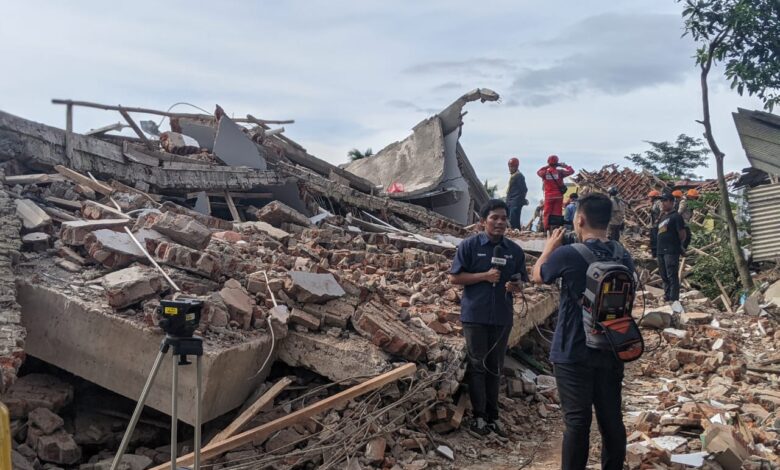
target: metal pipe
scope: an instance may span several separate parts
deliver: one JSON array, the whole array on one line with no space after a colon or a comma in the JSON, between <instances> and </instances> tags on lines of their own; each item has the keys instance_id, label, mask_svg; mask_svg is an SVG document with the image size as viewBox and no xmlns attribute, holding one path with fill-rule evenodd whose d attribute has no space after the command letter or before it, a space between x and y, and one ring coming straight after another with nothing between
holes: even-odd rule
<instances>
[{"instance_id":1,"label":"metal pipe","mask_svg":"<svg viewBox=\"0 0 780 470\"><path fill-rule=\"evenodd\" d=\"M178 429L177 428L178 422L177 411L178 399L177 395L178 389L178 368L177 357L174 350L172 354L172 371L171 394L172 399L171 422L171 470L177 470L177 450L178 445L177 440Z\"/></svg>"}]
</instances>

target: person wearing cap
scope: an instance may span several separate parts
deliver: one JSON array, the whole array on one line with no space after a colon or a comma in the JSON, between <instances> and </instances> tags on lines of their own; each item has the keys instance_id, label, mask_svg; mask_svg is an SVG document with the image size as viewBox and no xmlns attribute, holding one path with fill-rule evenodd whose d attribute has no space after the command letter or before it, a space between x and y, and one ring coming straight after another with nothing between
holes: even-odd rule
<instances>
[{"instance_id":1,"label":"person wearing cap","mask_svg":"<svg viewBox=\"0 0 780 470\"><path fill-rule=\"evenodd\" d=\"M688 224L692 218L693 212L692 208L689 207L689 200L697 200L699 197L699 192L694 188L691 189L687 191L687 192L680 202L679 205L678 211L682 217L686 224Z\"/></svg>"},{"instance_id":2,"label":"person wearing cap","mask_svg":"<svg viewBox=\"0 0 780 470\"><path fill-rule=\"evenodd\" d=\"M608 229L608 236L610 240L619 241L622 231L624 227L626 204L618 195L618 188L615 186L611 186L608 191L609 196L612 203L612 213Z\"/></svg>"},{"instance_id":3,"label":"person wearing cap","mask_svg":"<svg viewBox=\"0 0 780 470\"><path fill-rule=\"evenodd\" d=\"M545 230L550 230L550 216L553 215L562 218L563 204L563 198L566 191L566 186L564 182L565 177L573 175L574 171L572 167L559 161L558 155L550 155L547 160L547 165L541 168L537 171L537 175L543 180L544 200L544 226Z\"/></svg>"},{"instance_id":4,"label":"person wearing cap","mask_svg":"<svg viewBox=\"0 0 780 470\"><path fill-rule=\"evenodd\" d=\"M664 285L664 300L670 302L679 300L680 283L679 272L680 257L683 251L683 243L687 237L686 225L679 213L675 209L675 198L672 193L665 192L660 197L662 212L656 225L657 229L657 238L656 249L660 275Z\"/></svg>"},{"instance_id":5,"label":"person wearing cap","mask_svg":"<svg viewBox=\"0 0 780 470\"><path fill-rule=\"evenodd\" d=\"M569 230L573 230L574 217L576 212L578 200L579 198L577 192L570 195L567 205L566 204L564 211L564 227Z\"/></svg>"},{"instance_id":6,"label":"person wearing cap","mask_svg":"<svg viewBox=\"0 0 780 470\"><path fill-rule=\"evenodd\" d=\"M519 159L514 157L509 160L508 165L510 175L508 187L507 186L506 202L509 208L509 224L511 228L521 230L521 215L522 207L528 203L526 198L527 194L527 185L523 174L518 171L519 167Z\"/></svg>"}]
</instances>

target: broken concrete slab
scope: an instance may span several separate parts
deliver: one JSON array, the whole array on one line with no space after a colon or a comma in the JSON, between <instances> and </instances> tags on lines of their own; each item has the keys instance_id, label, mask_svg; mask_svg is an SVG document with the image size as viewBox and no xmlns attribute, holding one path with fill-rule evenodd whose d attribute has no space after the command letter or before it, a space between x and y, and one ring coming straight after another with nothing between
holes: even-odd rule
<instances>
[{"instance_id":1,"label":"broken concrete slab","mask_svg":"<svg viewBox=\"0 0 780 470\"><path fill-rule=\"evenodd\" d=\"M127 233L123 232L118 232L107 229L101 229L90 233L84 238L84 247L92 258L107 268L112 269L117 269L130 265L133 261L146 257L143 253Z\"/></svg>"},{"instance_id":2,"label":"broken concrete slab","mask_svg":"<svg viewBox=\"0 0 780 470\"><path fill-rule=\"evenodd\" d=\"M299 225L303 227L308 227L312 225L308 217L307 217L296 210L280 201L276 200L269 203L258 210L255 214L256 218L260 221L266 222L276 227L280 227L284 223L289 223Z\"/></svg>"},{"instance_id":3,"label":"broken concrete slab","mask_svg":"<svg viewBox=\"0 0 780 470\"><path fill-rule=\"evenodd\" d=\"M210 152L213 152L215 138L216 138L217 131L216 127L201 121L182 117L183 118L178 118L178 125L182 133L195 139L200 147L205 149Z\"/></svg>"},{"instance_id":4,"label":"broken concrete slab","mask_svg":"<svg viewBox=\"0 0 780 470\"><path fill-rule=\"evenodd\" d=\"M159 233L168 237L172 240L188 247L201 250L207 247L211 237L211 231L204 225L194 218L187 215L170 212L166 212L157 216L152 216L146 224L146 228L154 230Z\"/></svg>"},{"instance_id":5,"label":"broken concrete slab","mask_svg":"<svg viewBox=\"0 0 780 470\"><path fill-rule=\"evenodd\" d=\"M231 320L237 321L245 329L249 329L255 304L253 300L239 282L234 279L229 279L224 285L223 289L219 293L230 314Z\"/></svg>"},{"instance_id":6,"label":"broken concrete slab","mask_svg":"<svg viewBox=\"0 0 780 470\"><path fill-rule=\"evenodd\" d=\"M236 223L236 229L240 231L246 230L264 233L279 241L285 241L290 237L290 233L273 226L266 222L262 221L254 221L252 222Z\"/></svg>"},{"instance_id":7,"label":"broken concrete slab","mask_svg":"<svg viewBox=\"0 0 780 470\"><path fill-rule=\"evenodd\" d=\"M101 308L45 285L35 285L22 280L18 286L23 322L28 332L26 348L29 354L133 400L137 399L159 350L162 334L119 316L106 313L107 306ZM242 405L247 396L267 377L273 358L264 370L254 376L270 353L271 344L270 335L248 336L242 343L231 346L209 343L205 344L202 362L202 416L205 423ZM195 367L181 367L179 374L179 418L190 425L194 422L195 400ZM171 361L164 361L146 405L170 415ZM86 332L97 332L101 334L89 334L90 341L84 341ZM4 394L0 400L8 404Z\"/></svg>"},{"instance_id":8,"label":"broken concrete slab","mask_svg":"<svg viewBox=\"0 0 780 470\"><path fill-rule=\"evenodd\" d=\"M765 290L764 295L764 303L772 303L776 306L780 307L780 281L776 281Z\"/></svg>"},{"instance_id":9,"label":"broken concrete slab","mask_svg":"<svg viewBox=\"0 0 780 470\"><path fill-rule=\"evenodd\" d=\"M323 274L295 271L288 271L289 278L285 286L287 293L293 298L302 303L321 303L344 296L346 292L338 283L333 275L329 273Z\"/></svg>"},{"instance_id":10,"label":"broken concrete slab","mask_svg":"<svg viewBox=\"0 0 780 470\"><path fill-rule=\"evenodd\" d=\"M178 214L186 215L193 218L210 229L223 231L228 230L233 230L234 226L233 222L222 219L201 213L191 209L186 208L169 201L167 201L160 206L160 211L165 212L172 212Z\"/></svg>"},{"instance_id":11,"label":"broken concrete slab","mask_svg":"<svg viewBox=\"0 0 780 470\"><path fill-rule=\"evenodd\" d=\"M286 338L281 342L278 358L290 366L307 368L334 381L343 381L347 384L354 384L361 381L360 377L372 377L391 369L390 357L369 341L359 336L351 335L347 338L342 337L334 338L330 336L313 333L304 333L291 330Z\"/></svg>"},{"instance_id":12,"label":"broken concrete slab","mask_svg":"<svg viewBox=\"0 0 780 470\"><path fill-rule=\"evenodd\" d=\"M33 232L22 236L22 243L25 248L31 251L37 252L41 252L45 251L50 248L51 240L51 236L43 232Z\"/></svg>"},{"instance_id":13,"label":"broken concrete slab","mask_svg":"<svg viewBox=\"0 0 780 470\"><path fill-rule=\"evenodd\" d=\"M117 309L124 308L156 295L163 290L167 286L162 275L155 270L144 266L137 265L108 274L102 278L102 284L106 291L109 305Z\"/></svg>"},{"instance_id":14,"label":"broken concrete slab","mask_svg":"<svg viewBox=\"0 0 780 470\"><path fill-rule=\"evenodd\" d=\"M52 221L51 217L32 201L28 199L17 199L15 202L17 215L21 218L24 229L28 231L39 231L51 225Z\"/></svg>"},{"instance_id":15,"label":"broken concrete slab","mask_svg":"<svg viewBox=\"0 0 780 470\"><path fill-rule=\"evenodd\" d=\"M332 326L344 329L348 323L355 311L355 307L347 302L338 299L334 299L322 304L303 304L302 309L320 319L325 326Z\"/></svg>"},{"instance_id":16,"label":"broken concrete slab","mask_svg":"<svg viewBox=\"0 0 780 470\"><path fill-rule=\"evenodd\" d=\"M159 262L180 268L180 269L204 276L217 281L222 273L222 267L218 259L209 252L196 250L188 247L171 242L162 241L155 246L153 254Z\"/></svg>"},{"instance_id":17,"label":"broken concrete slab","mask_svg":"<svg viewBox=\"0 0 780 470\"><path fill-rule=\"evenodd\" d=\"M709 324L712 319L712 314L704 312L685 311L680 314L680 321L683 325L696 324Z\"/></svg>"},{"instance_id":18,"label":"broken concrete slab","mask_svg":"<svg viewBox=\"0 0 780 470\"><path fill-rule=\"evenodd\" d=\"M216 137L214 141L213 150L214 154L227 165L234 166L244 166L255 169L266 170L267 166L266 161L258 146L241 130L243 129L226 116L222 116L219 121Z\"/></svg>"},{"instance_id":19,"label":"broken concrete slab","mask_svg":"<svg viewBox=\"0 0 780 470\"><path fill-rule=\"evenodd\" d=\"M96 230L105 229L111 229L120 230L132 222L128 219L101 219L103 220L85 221L75 221L63 222L61 226L60 237L61 241L66 244L72 246L80 246L84 244L85 239L88 234Z\"/></svg>"}]
</instances>

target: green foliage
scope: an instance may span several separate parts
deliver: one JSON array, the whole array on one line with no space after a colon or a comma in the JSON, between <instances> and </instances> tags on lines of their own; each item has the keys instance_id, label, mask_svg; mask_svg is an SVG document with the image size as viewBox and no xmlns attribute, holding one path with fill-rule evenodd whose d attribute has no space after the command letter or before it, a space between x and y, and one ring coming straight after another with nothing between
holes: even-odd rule
<instances>
[{"instance_id":1,"label":"green foliage","mask_svg":"<svg viewBox=\"0 0 780 470\"><path fill-rule=\"evenodd\" d=\"M780 103L780 43L777 36L780 29L780 0L676 0L685 4L682 15L685 22L685 34L690 34L693 39L700 43L696 58L697 63L708 70L711 63L722 63L725 67L725 75L731 82L731 88L736 90L741 95L746 92L751 96L755 95L763 101L765 109L771 112L774 106Z\"/></svg>"},{"instance_id":2,"label":"green foliage","mask_svg":"<svg viewBox=\"0 0 780 470\"><path fill-rule=\"evenodd\" d=\"M715 243L715 245L707 248L705 252L713 256L698 255L693 265L691 274L688 278L692 285L698 288L709 298L713 299L720 296L721 292L717 284L716 279L720 281L729 295L733 297L736 292L741 288L739 276L733 254L730 247L726 227L716 223L716 230L709 231L695 226L691 226L693 237L691 245L697 247L707 247Z\"/></svg>"},{"instance_id":3,"label":"green foliage","mask_svg":"<svg viewBox=\"0 0 780 470\"><path fill-rule=\"evenodd\" d=\"M707 166L707 156L709 152L701 139L691 137L681 133L674 144L667 141L662 142L646 141L652 148L643 154L635 153L625 157L629 161L667 181L688 178L696 178L696 174L691 171L699 167Z\"/></svg>"},{"instance_id":4,"label":"green foliage","mask_svg":"<svg viewBox=\"0 0 780 470\"><path fill-rule=\"evenodd\" d=\"M498 186L494 184L493 185L489 184L488 180L486 179L483 184L484 187L487 192L489 197L492 199L496 197L496 194L498 190Z\"/></svg>"},{"instance_id":5,"label":"green foliage","mask_svg":"<svg viewBox=\"0 0 780 470\"><path fill-rule=\"evenodd\" d=\"M347 154L350 160L350 161L354 161L366 158L373 156L373 149L369 148L362 152L356 148L352 148Z\"/></svg>"}]
</instances>

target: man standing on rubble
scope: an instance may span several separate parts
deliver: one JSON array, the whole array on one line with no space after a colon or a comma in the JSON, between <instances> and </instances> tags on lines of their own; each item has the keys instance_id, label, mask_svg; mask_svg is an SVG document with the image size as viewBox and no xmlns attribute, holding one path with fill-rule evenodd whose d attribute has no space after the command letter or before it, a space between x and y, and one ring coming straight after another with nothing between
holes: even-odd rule
<instances>
[{"instance_id":1,"label":"man standing on rubble","mask_svg":"<svg viewBox=\"0 0 780 470\"><path fill-rule=\"evenodd\" d=\"M610 240L619 241L622 231L624 227L626 204L618 194L618 188L615 186L611 186L608 191L612 205L612 215L609 224L608 233Z\"/></svg>"},{"instance_id":2,"label":"man standing on rubble","mask_svg":"<svg viewBox=\"0 0 780 470\"><path fill-rule=\"evenodd\" d=\"M622 470L626 452L626 436L622 416L622 385L624 364L610 351L587 347L580 301L586 289L586 273L590 263L571 245L562 246L564 229L558 228L552 232L541 255L533 268L533 282L550 284L562 278L558 320L551 347L550 360L554 365L554 371L565 424L561 461L563 470L584 470L588 462L590 430L594 408L602 438L602 470ZM620 242L608 240L607 231L611 215L612 202L605 194L593 193L580 198L574 221L574 229L579 239L599 260L612 257ZM628 251L624 249L622 263L633 272L634 264Z\"/></svg>"},{"instance_id":3,"label":"man standing on rubble","mask_svg":"<svg viewBox=\"0 0 780 470\"><path fill-rule=\"evenodd\" d=\"M482 208L480 214L483 231L464 240L459 244L449 275L451 283L464 286L461 301L461 320L468 351L469 378L468 383L474 418L470 428L481 436L492 432L505 437L505 433L500 425L498 404L499 386L507 344L513 321L513 293L522 292L522 281L528 281L524 251L515 243L503 237L507 229L508 207L504 201L492 199ZM512 282L513 275L521 280Z\"/></svg>"},{"instance_id":4,"label":"man standing on rubble","mask_svg":"<svg viewBox=\"0 0 780 470\"><path fill-rule=\"evenodd\" d=\"M519 167L519 159L514 157L509 160L508 165L510 174L509 183L507 188L506 201L509 208L509 224L511 228L521 230L521 215L522 207L529 203L526 199L527 193L527 185L523 174L518 171Z\"/></svg>"},{"instance_id":5,"label":"man standing on rubble","mask_svg":"<svg viewBox=\"0 0 780 470\"><path fill-rule=\"evenodd\" d=\"M550 229L550 215L561 217L563 208L563 197L566 191L566 187L564 182L564 178L575 173L573 168L565 163L559 162L559 158L555 154L548 157L546 166L541 168L537 171L537 175L543 180L544 200L544 227L546 231Z\"/></svg>"},{"instance_id":6,"label":"man standing on rubble","mask_svg":"<svg viewBox=\"0 0 780 470\"><path fill-rule=\"evenodd\" d=\"M687 237L686 225L683 219L675 209L675 196L671 193L666 192L660 196L662 212L656 225L657 229L657 244L656 249L659 272L664 284L664 301L673 302L679 299L680 286L679 269L680 257L683 251L683 243Z\"/></svg>"}]
</instances>

